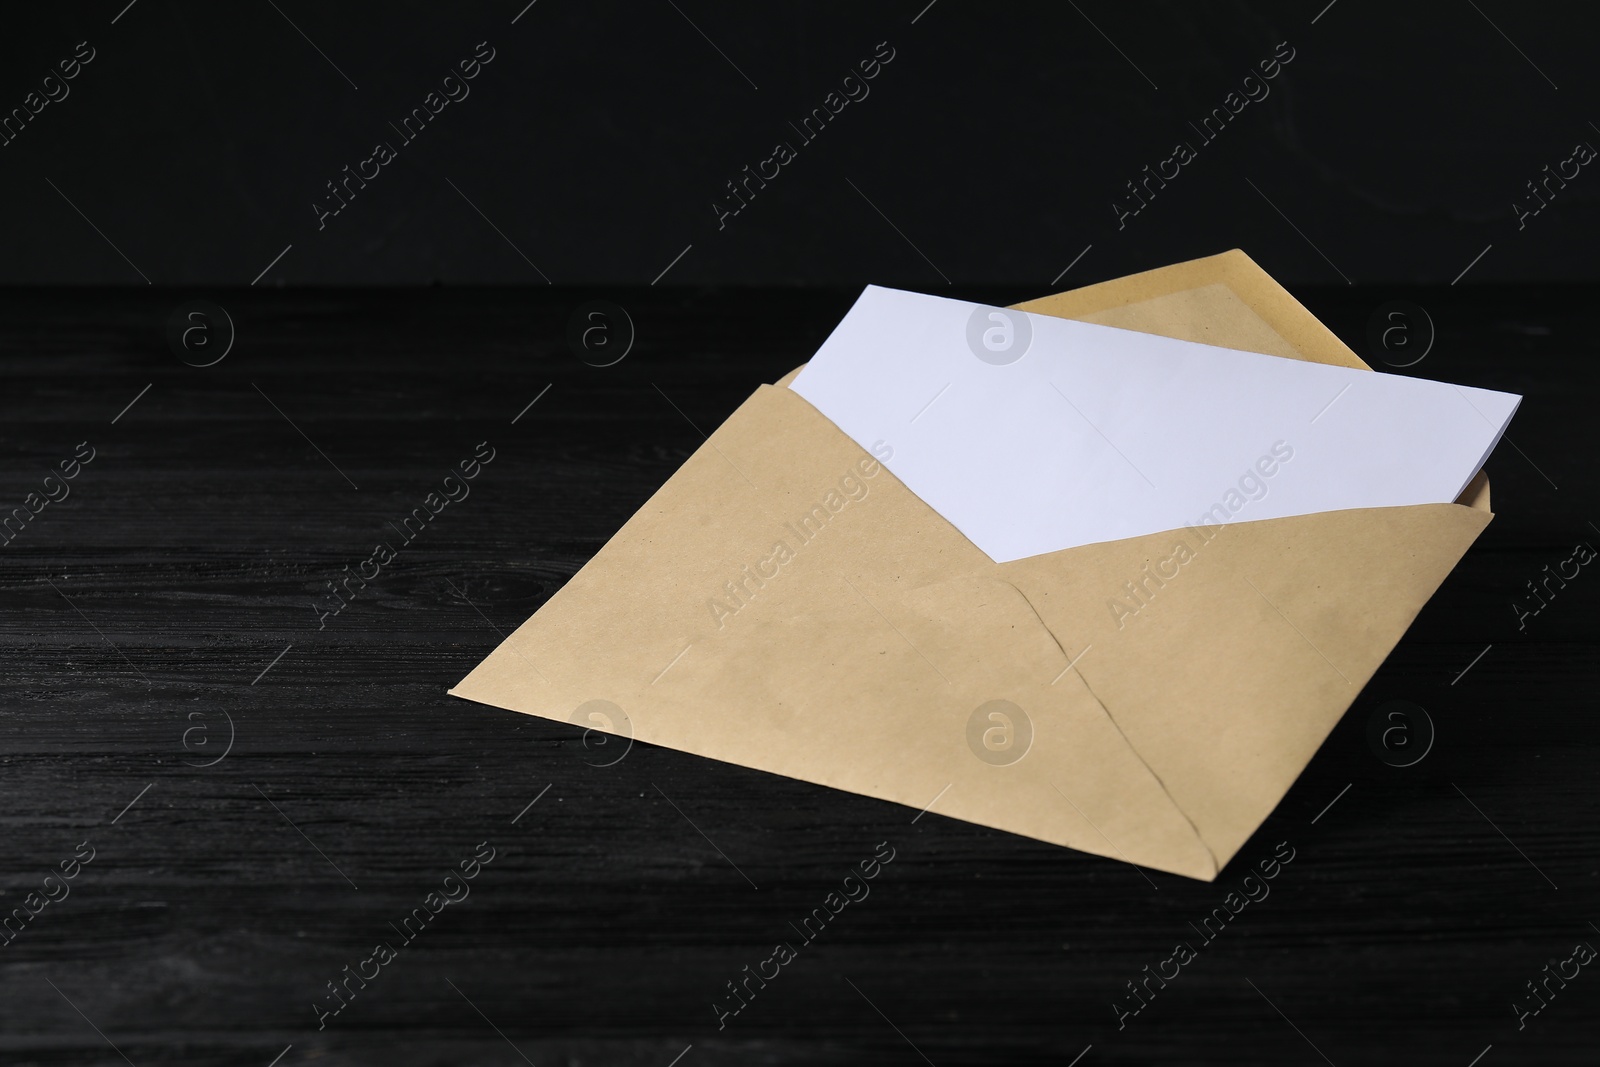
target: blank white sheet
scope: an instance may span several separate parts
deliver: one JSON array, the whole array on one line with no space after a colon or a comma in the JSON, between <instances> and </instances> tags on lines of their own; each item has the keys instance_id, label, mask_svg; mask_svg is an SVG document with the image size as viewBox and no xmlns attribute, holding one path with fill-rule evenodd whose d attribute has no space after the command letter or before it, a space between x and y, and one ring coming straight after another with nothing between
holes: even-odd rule
<instances>
[{"instance_id":1,"label":"blank white sheet","mask_svg":"<svg viewBox=\"0 0 1600 1067\"><path fill-rule=\"evenodd\" d=\"M1452 502L1482 466L1521 400L1513 394L1222 348L871 285L790 386L997 562L1209 522L1260 520L1344 509ZM1025 354L1003 348L1031 330ZM982 342L985 333L1002 351L995 353Z\"/></svg>"}]
</instances>

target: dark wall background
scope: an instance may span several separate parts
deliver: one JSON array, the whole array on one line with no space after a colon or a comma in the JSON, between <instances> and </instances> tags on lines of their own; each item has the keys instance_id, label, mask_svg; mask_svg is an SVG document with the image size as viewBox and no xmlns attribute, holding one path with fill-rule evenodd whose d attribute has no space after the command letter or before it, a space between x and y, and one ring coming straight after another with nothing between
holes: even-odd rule
<instances>
[{"instance_id":1,"label":"dark wall background","mask_svg":"<svg viewBox=\"0 0 1600 1067\"><path fill-rule=\"evenodd\" d=\"M980 4L959 0L769 6L718 0L358 4L99 0L7 10L0 36L0 113L18 107L54 66L87 40L96 58L0 152L0 284L291 284L336 285L650 283L743 283L1009 284L1040 292L1241 246L1284 282L1450 282L1472 263L1466 282L1600 279L1593 243L1600 178L1589 166L1520 230L1512 202L1583 140L1598 146L1593 4L1490 1L1411 4L1373 2ZM885 40L896 57L813 143L801 146L790 128ZM390 129L484 40L495 60L409 145ZM1295 58L1212 144L1190 128L1285 41ZM798 157L721 230L712 206L745 164L756 165L780 139L797 143ZM1120 231L1111 203L1183 139L1199 156ZM399 156L321 231L312 202L384 140Z\"/></svg>"}]
</instances>

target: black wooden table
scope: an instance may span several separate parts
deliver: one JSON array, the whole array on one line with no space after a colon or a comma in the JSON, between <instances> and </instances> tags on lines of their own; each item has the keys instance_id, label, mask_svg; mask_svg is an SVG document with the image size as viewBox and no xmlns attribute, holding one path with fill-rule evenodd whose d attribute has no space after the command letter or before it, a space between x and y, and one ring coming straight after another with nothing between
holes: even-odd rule
<instances>
[{"instance_id":1,"label":"black wooden table","mask_svg":"<svg viewBox=\"0 0 1600 1067\"><path fill-rule=\"evenodd\" d=\"M1600 573L1585 565L1530 615L1528 587L1600 537L1594 418L1599 313L1590 290L1340 290L1298 294L1359 351L1374 307L1404 297L1430 310L1439 338L1413 373L1527 395L1489 469L1497 517L1272 816L1215 884L1192 882L879 802L640 744L608 767L574 728L459 701L444 692L578 569L748 393L805 360L853 299L846 291L11 292L0 296L0 494L5 798L0 1056L6 1064L614 1064L1073 1063L1594 1064L1600 973L1571 959L1580 942L1600 947L1595 782ZM896 852L870 889L721 1029L714 1006L880 841ZM494 462L335 617L313 605L482 441ZM568 350L568 316L592 297L626 307L638 339L621 363L590 367ZM1192 929L1280 841L1295 853L1270 890L1206 945ZM1395 699L1425 708L1436 736L1412 765L1369 742L1369 722ZM1120 1028L1116 1005L1183 940L1199 955ZM227 337L215 319L174 350L168 320L194 298L225 307L237 336L219 363ZM1038 292L961 292L1005 304Z\"/></svg>"}]
</instances>

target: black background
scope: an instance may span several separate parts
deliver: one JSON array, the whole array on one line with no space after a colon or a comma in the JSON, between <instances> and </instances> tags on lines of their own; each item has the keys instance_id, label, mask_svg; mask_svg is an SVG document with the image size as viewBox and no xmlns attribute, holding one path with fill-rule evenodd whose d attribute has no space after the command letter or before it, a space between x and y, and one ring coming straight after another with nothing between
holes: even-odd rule
<instances>
[{"instance_id":1,"label":"black background","mask_svg":"<svg viewBox=\"0 0 1600 1067\"><path fill-rule=\"evenodd\" d=\"M1283 282L1450 282L1488 245L1471 281L1594 280L1595 180L1585 170L1519 231L1513 200L1596 132L1593 4L1371 2L1055 4L912 3L751 5L724 2L420 4L138 3L113 2L10 9L0 35L0 106L7 112L84 39L97 57L0 155L1 283L248 284L288 245L294 245L262 283L349 285L649 283L691 245L668 277L677 283L1008 284L1043 291L1091 244L1064 284L1100 279L1241 246ZM745 165L753 166L884 40L896 57L746 209L720 229L713 204ZM390 130L483 40L496 57L411 145ZM1190 130L1283 42L1295 57L1211 144ZM384 139L400 156L320 231L313 202ZM1111 204L1185 139L1199 156L1120 230ZM108 248L62 194L138 267Z\"/></svg>"},{"instance_id":2,"label":"black background","mask_svg":"<svg viewBox=\"0 0 1600 1067\"><path fill-rule=\"evenodd\" d=\"M118 2L9 13L0 41L2 111L86 38L98 56L0 155L0 510L14 507L85 440L97 458L0 553L0 794L5 800L0 905L11 910L85 840L96 859L0 953L0 1059L17 1064L539 1064L1078 1063L1591 1064L1600 980L1586 968L1520 1031L1513 1010L1546 963L1599 940L1594 789L1599 580L1586 568L1521 630L1512 603L1581 541L1600 543L1592 417L1599 326L1588 171L1519 232L1511 204L1527 181L1589 139L1593 35L1580 5L1437 4L934 6L464 5L191 5ZM444 692L569 579L745 397L809 357L867 281L1005 303L1241 246L1376 367L1367 324L1386 301L1415 300L1438 328L1427 359L1401 372L1524 394L1522 410L1489 465L1496 516L1272 816L1213 885L1148 871L928 814L641 744L614 765L571 727L451 699ZM497 459L368 592L319 631L312 598L483 439ZM497 58L357 200L319 232L311 200L482 39ZM897 58L751 206L718 231L712 199L882 40ZM1225 133L1120 232L1110 202L1283 40L1297 56ZM873 887L723 1030L710 1004L883 840L897 852ZM1121 1031L1112 1004L1282 841L1297 852L1273 886ZM314 1004L483 840L497 858L349 1007L319 1030ZM569 316L591 297L625 306L638 338L622 363L587 367L566 345ZM236 343L216 366L187 366L166 336L175 309L202 296L228 309ZM1415 766L1385 765L1367 729L1392 699L1424 706L1437 735Z\"/></svg>"}]
</instances>

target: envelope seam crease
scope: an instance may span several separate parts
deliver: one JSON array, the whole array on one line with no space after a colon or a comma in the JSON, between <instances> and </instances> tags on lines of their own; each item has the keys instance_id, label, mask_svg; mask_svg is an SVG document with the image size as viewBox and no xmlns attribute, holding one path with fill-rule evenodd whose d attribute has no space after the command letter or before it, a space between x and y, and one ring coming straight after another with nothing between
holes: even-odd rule
<instances>
[{"instance_id":1,"label":"envelope seam crease","mask_svg":"<svg viewBox=\"0 0 1600 1067\"><path fill-rule=\"evenodd\" d=\"M1085 676L1074 665L1073 670L1082 682L1086 690L1096 702L1127 745L1129 750L1147 770L1174 808L1190 827L1197 841L1205 850L1211 862L1213 878L1220 874L1220 864L1214 852L1195 823L1173 796L1161 777L1137 750L1105 703L1097 695Z\"/></svg>"},{"instance_id":2,"label":"envelope seam crease","mask_svg":"<svg viewBox=\"0 0 1600 1067\"><path fill-rule=\"evenodd\" d=\"M1000 580L1014 589L1040 625L1056 644L1068 666L1083 684L1085 690L1096 703L1123 741L1129 751L1140 763L1162 791L1171 805L1190 827L1195 839L1206 851L1211 863L1213 878L1220 873L1220 865L1214 852L1197 826L1172 795L1162 779L1127 736L1105 703L1094 691L1084 674L1078 669L1053 631L1039 613L1023 590L1014 583L1000 577Z\"/></svg>"}]
</instances>

